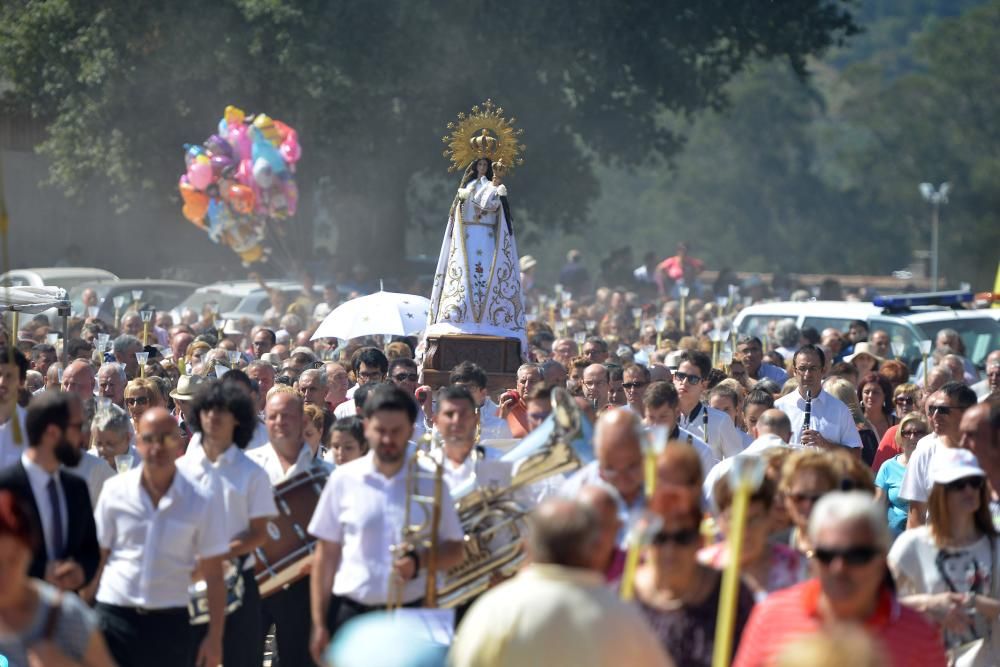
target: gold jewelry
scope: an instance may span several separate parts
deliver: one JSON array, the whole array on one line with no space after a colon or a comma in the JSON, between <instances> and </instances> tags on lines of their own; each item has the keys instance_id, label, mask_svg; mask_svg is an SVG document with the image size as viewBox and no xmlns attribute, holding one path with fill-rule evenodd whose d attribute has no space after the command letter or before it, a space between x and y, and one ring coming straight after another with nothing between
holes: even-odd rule
<instances>
[{"instance_id":1,"label":"gold jewelry","mask_svg":"<svg viewBox=\"0 0 1000 667\"><path fill-rule=\"evenodd\" d=\"M464 170L474 160L485 157L493 161L495 171L499 170L502 176L517 165L523 164L523 159L519 155L525 151L525 146L519 143L518 137L523 133L522 129L513 129L516 118L504 119L502 107L496 107L489 98L480 106L473 106L470 115L459 113L455 122L448 123L447 128L452 134L441 139L448 147L442 154L451 160L450 172Z\"/></svg>"}]
</instances>

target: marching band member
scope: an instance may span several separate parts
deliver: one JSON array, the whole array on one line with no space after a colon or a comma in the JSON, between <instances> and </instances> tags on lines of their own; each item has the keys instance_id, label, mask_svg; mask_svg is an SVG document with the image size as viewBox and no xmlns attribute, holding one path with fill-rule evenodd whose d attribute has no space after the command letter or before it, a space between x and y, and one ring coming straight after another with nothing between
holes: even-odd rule
<instances>
[{"instance_id":1,"label":"marching band member","mask_svg":"<svg viewBox=\"0 0 1000 667\"><path fill-rule=\"evenodd\" d=\"M270 443L247 453L248 457L264 469L273 486L314 467L321 467L327 475L333 469L330 464L315 456L303 437L305 417L303 398L296 393L279 393L271 394L265 405L265 421ZM310 626L309 599L309 578L308 575L284 589L272 593L262 600L262 631L259 644L263 645L265 636L273 622L276 629L275 635L278 655L283 664L307 667L313 664L309 654Z\"/></svg>"},{"instance_id":2,"label":"marching band member","mask_svg":"<svg viewBox=\"0 0 1000 667\"><path fill-rule=\"evenodd\" d=\"M433 460L444 467L443 477L450 491L476 474L477 462L486 459L499 459L501 454L498 450L481 445L476 439L477 419L474 398L468 389L460 385L452 385L441 388L437 394L437 410L434 416L435 432L441 437L442 447L433 449L430 455Z\"/></svg>"},{"instance_id":3,"label":"marching band member","mask_svg":"<svg viewBox=\"0 0 1000 667\"><path fill-rule=\"evenodd\" d=\"M201 435L200 441L190 443L186 453L177 463L179 469L208 492L220 493L224 501L229 550L225 557L238 562L244 585L243 603L226 617L225 627L224 654L230 665L255 665L263 662L263 643L247 640L261 636L261 601L254 574L253 550L267 540L266 524L268 518L278 515L267 473L243 452L253 435L257 420L252 398L235 386L213 381L204 386L194 395L189 416L194 432Z\"/></svg>"},{"instance_id":4,"label":"marching band member","mask_svg":"<svg viewBox=\"0 0 1000 667\"><path fill-rule=\"evenodd\" d=\"M643 401L645 417L643 421L647 426L662 425L668 428L668 440L677 440L691 444L700 457L703 471L711 470L718 462L712 450L701 437L678 425L679 409L679 398L677 390L671 382L661 381L650 384L643 397Z\"/></svg>"},{"instance_id":5,"label":"marching band member","mask_svg":"<svg viewBox=\"0 0 1000 667\"><path fill-rule=\"evenodd\" d=\"M103 565L96 597L101 628L117 664L172 667L192 664L214 666L222 664L225 594L221 565L230 548L226 535L226 520L223 497L210 494L177 470L175 462L183 444L175 421L164 408L150 408L138 422L137 445L143 464L106 482L94 513ZM189 623L188 586L198 558L200 573L206 582L210 618L207 633L198 646L199 631Z\"/></svg>"},{"instance_id":6,"label":"marching band member","mask_svg":"<svg viewBox=\"0 0 1000 667\"><path fill-rule=\"evenodd\" d=\"M731 418L726 413L702 403L702 396L707 390L709 373L712 367L710 358L706 354L694 351L681 353L678 357L678 366L671 376L678 393L680 412L679 425L699 437L711 447L715 458L719 460L739 454L743 448L743 441Z\"/></svg>"},{"instance_id":7,"label":"marching band member","mask_svg":"<svg viewBox=\"0 0 1000 667\"><path fill-rule=\"evenodd\" d=\"M412 436L417 407L410 395L396 386L379 386L367 397L364 407L366 437L371 448L368 455L333 470L309 526L309 533L317 537L311 581L311 607L313 634L310 646L314 660L319 663L330 638L343 623L357 615L386 607L391 601L390 580L403 581L398 602L406 606L420 606L424 593L428 554L424 548L410 548L401 553L394 550L402 534L407 498L408 461L413 452L408 443ZM438 533L437 566L443 569L459 564L464 557L462 529L447 487L441 489L441 515ZM415 485L420 495L433 495L433 480L420 478ZM412 516L419 516L423 508L411 505Z\"/></svg>"}]
</instances>

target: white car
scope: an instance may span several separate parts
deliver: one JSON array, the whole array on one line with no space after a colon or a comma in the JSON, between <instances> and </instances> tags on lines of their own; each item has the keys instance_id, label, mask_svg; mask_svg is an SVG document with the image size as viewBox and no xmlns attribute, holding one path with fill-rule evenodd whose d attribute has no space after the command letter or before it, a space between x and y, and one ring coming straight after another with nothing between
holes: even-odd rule
<instances>
[{"instance_id":1,"label":"white car","mask_svg":"<svg viewBox=\"0 0 1000 667\"><path fill-rule=\"evenodd\" d=\"M894 350L900 350L895 356L906 363L913 373L921 362L920 342L926 340L934 341L939 331L945 328L956 329L965 346L967 358L979 369L983 369L986 355L992 350L1000 349L1000 322L989 312L960 307L965 303L971 302L972 294L967 292L943 292L934 294L917 294L879 297L873 302L822 301L761 303L745 308L735 317L734 326L740 334L751 334L763 339L770 322L785 319L793 319L799 328L811 327L820 332L827 328L833 328L846 332L851 321L858 320L866 322L870 332L880 328L889 334Z\"/></svg>"},{"instance_id":2,"label":"white car","mask_svg":"<svg viewBox=\"0 0 1000 667\"><path fill-rule=\"evenodd\" d=\"M201 314L204 308L208 305L213 307L217 306L222 318L236 320L246 317L258 325L263 319L263 314L270 305L268 294L257 281L243 280L218 282L198 288L172 311L175 321L179 321L182 314L188 310ZM283 291L294 297L302 291L302 282L285 280L267 282L269 288Z\"/></svg>"},{"instance_id":3,"label":"white car","mask_svg":"<svg viewBox=\"0 0 1000 667\"><path fill-rule=\"evenodd\" d=\"M10 270L0 275L0 285L36 287L45 286L54 286L63 288L68 292L78 284L101 281L110 281L117 280L118 276L106 270L88 267L46 267L44 268L31 268Z\"/></svg>"}]
</instances>

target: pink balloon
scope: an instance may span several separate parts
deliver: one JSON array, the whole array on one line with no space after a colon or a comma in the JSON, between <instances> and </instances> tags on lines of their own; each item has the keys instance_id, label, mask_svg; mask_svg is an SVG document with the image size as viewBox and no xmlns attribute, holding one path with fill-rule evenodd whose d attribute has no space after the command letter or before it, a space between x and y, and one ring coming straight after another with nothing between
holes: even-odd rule
<instances>
[{"instance_id":1,"label":"pink balloon","mask_svg":"<svg viewBox=\"0 0 1000 667\"><path fill-rule=\"evenodd\" d=\"M281 144L279 151L286 162L290 166L294 165L301 157L301 149L296 140L291 136Z\"/></svg>"},{"instance_id":2,"label":"pink balloon","mask_svg":"<svg viewBox=\"0 0 1000 667\"><path fill-rule=\"evenodd\" d=\"M200 162L195 162L189 166L187 174L190 183L198 190L204 191L214 180L212 167L210 163Z\"/></svg>"},{"instance_id":3,"label":"pink balloon","mask_svg":"<svg viewBox=\"0 0 1000 667\"><path fill-rule=\"evenodd\" d=\"M235 125L230 127L227 139L234 150L234 159L247 159L251 157L252 148L252 144L248 128L245 124Z\"/></svg>"}]
</instances>

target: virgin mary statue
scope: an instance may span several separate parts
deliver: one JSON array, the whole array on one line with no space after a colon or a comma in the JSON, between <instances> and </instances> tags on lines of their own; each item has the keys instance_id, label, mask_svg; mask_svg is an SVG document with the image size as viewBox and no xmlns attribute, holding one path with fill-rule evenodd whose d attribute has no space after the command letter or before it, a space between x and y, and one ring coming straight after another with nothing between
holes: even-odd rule
<instances>
[{"instance_id":1,"label":"virgin mary statue","mask_svg":"<svg viewBox=\"0 0 1000 667\"><path fill-rule=\"evenodd\" d=\"M503 176L517 161L517 153L524 148L516 143L516 134L488 102L484 116L460 117L459 127L452 136L452 160L462 159L466 168L450 210L447 226L434 278L429 318L425 336L456 334L475 334L519 339L522 355L527 353L524 306L520 281L518 256ZM473 135L469 128L481 128L480 135Z\"/></svg>"}]
</instances>

